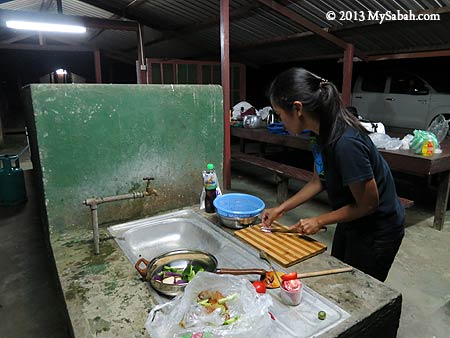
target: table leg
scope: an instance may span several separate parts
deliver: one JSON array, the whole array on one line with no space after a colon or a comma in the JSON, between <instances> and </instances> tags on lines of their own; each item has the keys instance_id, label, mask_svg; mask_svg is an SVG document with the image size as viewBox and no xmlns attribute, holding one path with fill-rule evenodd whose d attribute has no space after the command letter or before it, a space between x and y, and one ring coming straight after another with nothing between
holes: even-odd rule
<instances>
[{"instance_id":1,"label":"table leg","mask_svg":"<svg viewBox=\"0 0 450 338\"><path fill-rule=\"evenodd\" d=\"M261 142L259 148L260 146L259 152L260 150L260 155L264 155L266 151L266 144L265 142Z\"/></svg>"},{"instance_id":2,"label":"table leg","mask_svg":"<svg viewBox=\"0 0 450 338\"><path fill-rule=\"evenodd\" d=\"M437 199L436 203L434 220L433 227L438 230L442 230L445 219L445 215L447 207L449 193L450 183L450 172L445 172L440 175L437 195Z\"/></svg>"},{"instance_id":3,"label":"table leg","mask_svg":"<svg viewBox=\"0 0 450 338\"><path fill-rule=\"evenodd\" d=\"M277 174L275 174L275 179L277 186L277 202L280 204L286 200L288 196L288 182L289 182L288 178L282 176Z\"/></svg>"},{"instance_id":4,"label":"table leg","mask_svg":"<svg viewBox=\"0 0 450 338\"><path fill-rule=\"evenodd\" d=\"M241 153L245 153L245 139L243 138L238 139L240 140L240 151Z\"/></svg>"}]
</instances>

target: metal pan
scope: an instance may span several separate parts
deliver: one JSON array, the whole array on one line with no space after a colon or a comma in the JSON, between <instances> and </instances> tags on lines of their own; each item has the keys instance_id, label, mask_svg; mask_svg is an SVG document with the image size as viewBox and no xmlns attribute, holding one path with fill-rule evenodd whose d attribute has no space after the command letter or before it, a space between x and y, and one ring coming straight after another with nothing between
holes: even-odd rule
<instances>
[{"instance_id":1,"label":"metal pan","mask_svg":"<svg viewBox=\"0 0 450 338\"><path fill-rule=\"evenodd\" d=\"M186 249L184 250L179 250L171 251L156 257L150 261L146 260L145 258L141 258L136 262L135 267L142 277L149 281L152 287L161 294L172 297L182 293L184 291L185 285L176 285L164 284L153 279L153 277L161 272L164 266L169 266L175 268L184 269L188 264L197 265L203 267L206 271L221 274L246 275L251 274L257 274L261 276L265 276L266 270L262 269L239 269L217 268L218 263L216 258L209 253L203 251ZM145 268L141 268L142 264L144 264Z\"/></svg>"}]
</instances>

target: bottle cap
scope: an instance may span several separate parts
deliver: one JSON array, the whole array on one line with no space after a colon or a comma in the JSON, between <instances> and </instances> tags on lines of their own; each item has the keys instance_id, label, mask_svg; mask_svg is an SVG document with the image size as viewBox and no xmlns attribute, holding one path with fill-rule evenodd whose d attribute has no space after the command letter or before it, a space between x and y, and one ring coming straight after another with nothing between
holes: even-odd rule
<instances>
[{"instance_id":1,"label":"bottle cap","mask_svg":"<svg viewBox=\"0 0 450 338\"><path fill-rule=\"evenodd\" d=\"M214 165L210 163L211 164L207 164L207 169L209 170L213 170L214 169Z\"/></svg>"}]
</instances>

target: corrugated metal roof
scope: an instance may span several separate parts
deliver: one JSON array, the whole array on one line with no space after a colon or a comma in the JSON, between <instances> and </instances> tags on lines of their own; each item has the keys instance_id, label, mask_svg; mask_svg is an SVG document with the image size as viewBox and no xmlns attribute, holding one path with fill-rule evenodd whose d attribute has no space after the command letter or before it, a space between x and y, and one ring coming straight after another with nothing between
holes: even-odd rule
<instances>
[{"instance_id":1,"label":"corrugated metal roof","mask_svg":"<svg viewBox=\"0 0 450 338\"><path fill-rule=\"evenodd\" d=\"M385 54L400 51L417 51L450 48L450 0L295 0L287 1L277 0L290 10L347 42L354 44L356 48L368 54ZM82 15L103 18L119 17L123 15L140 21L150 27L145 29L144 40L149 43L146 52L153 57L168 58L182 58L202 55L213 58L218 56L220 51L219 28L219 1L201 0L154 0L150 1L112 0L63 0L63 13L71 15ZM255 0L230 0L230 48L234 61L239 57L256 64L290 61L294 58L303 58L320 57L342 53L342 49L316 35L311 35L307 29ZM381 25L375 22L360 22L356 20L326 20L326 13L330 11L383 12L429 11L441 9L441 20L433 22L406 21L385 23ZM104 31L98 36L98 31L89 30L88 44L129 53L133 58L135 54L136 36L132 32ZM17 0L0 4L0 9L39 11L44 0ZM2 39L8 39L12 32L0 31ZM70 43L83 42L83 38L71 37ZM56 1L52 1L49 11L56 12ZM150 43L158 38L158 43ZM96 3L95 7L87 3Z\"/></svg>"}]
</instances>

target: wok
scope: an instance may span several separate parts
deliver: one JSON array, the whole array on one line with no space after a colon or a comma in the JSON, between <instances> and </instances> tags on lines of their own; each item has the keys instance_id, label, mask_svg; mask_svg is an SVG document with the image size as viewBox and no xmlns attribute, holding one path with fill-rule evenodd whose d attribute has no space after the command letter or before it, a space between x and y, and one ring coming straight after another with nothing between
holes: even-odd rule
<instances>
[{"instance_id":1,"label":"wok","mask_svg":"<svg viewBox=\"0 0 450 338\"><path fill-rule=\"evenodd\" d=\"M161 272L164 266L168 266L179 269L184 269L189 264L203 267L205 271L221 274L246 275L251 274L257 274L264 278L267 270L261 269L241 269L217 268L218 263L216 258L211 254L203 251L183 249L168 252L154 258L150 261L144 258L141 258L136 262L135 267L142 277L149 281L152 287L161 294L168 296L175 296L182 293L184 291L185 285L177 285L165 284L154 280L153 277ZM145 264L145 268L141 268L141 264Z\"/></svg>"}]
</instances>

